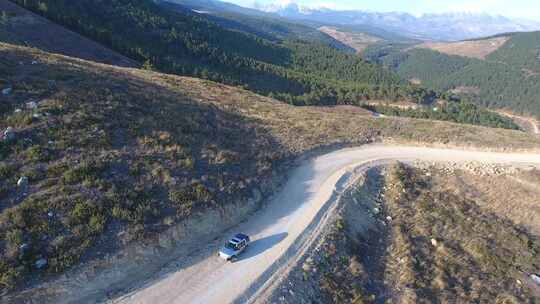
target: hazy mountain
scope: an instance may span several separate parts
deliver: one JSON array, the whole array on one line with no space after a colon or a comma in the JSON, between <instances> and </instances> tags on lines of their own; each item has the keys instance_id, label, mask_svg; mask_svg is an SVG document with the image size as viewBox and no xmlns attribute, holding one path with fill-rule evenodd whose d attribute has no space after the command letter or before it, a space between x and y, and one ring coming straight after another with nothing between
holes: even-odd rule
<instances>
[{"instance_id":1,"label":"hazy mountain","mask_svg":"<svg viewBox=\"0 0 540 304\"><path fill-rule=\"evenodd\" d=\"M502 16L495 16L487 14L463 13L425 14L418 17L407 13L397 12L382 13L363 11L341 11L324 8L310 8L293 3L281 6L277 5L259 6L258 9L296 20L309 20L324 23L331 23L339 25L368 25L405 35L410 38L433 40L459 40L475 38L510 32L534 31L540 29L540 22L510 18Z\"/></svg>"}]
</instances>

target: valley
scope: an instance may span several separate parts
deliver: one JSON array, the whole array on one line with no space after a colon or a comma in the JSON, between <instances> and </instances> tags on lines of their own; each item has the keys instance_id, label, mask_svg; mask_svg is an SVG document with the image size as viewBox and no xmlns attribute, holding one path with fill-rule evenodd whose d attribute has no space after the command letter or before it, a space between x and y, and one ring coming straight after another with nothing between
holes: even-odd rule
<instances>
[{"instance_id":1,"label":"valley","mask_svg":"<svg viewBox=\"0 0 540 304\"><path fill-rule=\"evenodd\" d=\"M539 78L535 71L540 67L537 55L539 51L538 44L540 33L536 32L507 34L492 38L469 41L446 43L435 43L414 45L406 44L382 44L369 47L364 51L364 56L375 62L383 63L403 77L409 79L415 79L424 86L436 90L447 92L447 96L458 96L462 99L493 109L507 109L519 114L530 115L536 117L540 114L540 103L537 98Z\"/></svg>"}]
</instances>

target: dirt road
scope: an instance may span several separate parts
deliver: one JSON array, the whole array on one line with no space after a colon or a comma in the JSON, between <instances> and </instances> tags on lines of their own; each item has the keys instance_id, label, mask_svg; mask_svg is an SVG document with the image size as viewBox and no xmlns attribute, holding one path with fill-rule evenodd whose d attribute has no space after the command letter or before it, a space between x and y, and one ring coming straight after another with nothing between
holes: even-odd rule
<instances>
[{"instance_id":1,"label":"dirt road","mask_svg":"<svg viewBox=\"0 0 540 304\"><path fill-rule=\"evenodd\" d=\"M496 111L496 113L498 113L504 116L506 116L514 120L514 122L524 129L528 132L534 134L540 134L540 125L539 127L540 122L536 119L534 118L516 115L505 111Z\"/></svg>"},{"instance_id":2,"label":"dirt road","mask_svg":"<svg viewBox=\"0 0 540 304\"><path fill-rule=\"evenodd\" d=\"M219 259L216 255L217 248L224 240L217 240L212 244L201 244L201 250L194 255L198 257L189 257L182 261L178 261L178 271L165 271L126 295L112 302L116 303L205 303L250 303L264 301L264 296L302 253L313 237L324 224L325 217L340 193L355 176L354 172L361 172L372 166L388 163L393 160L408 161L420 160L427 161L443 161L461 162L476 161L488 163L540 164L540 155L526 154L508 154L411 147L372 145L360 148L340 150L311 160L294 170L284 188L259 212L230 233L243 232L252 236L252 244L236 263L229 263Z\"/></svg>"}]
</instances>

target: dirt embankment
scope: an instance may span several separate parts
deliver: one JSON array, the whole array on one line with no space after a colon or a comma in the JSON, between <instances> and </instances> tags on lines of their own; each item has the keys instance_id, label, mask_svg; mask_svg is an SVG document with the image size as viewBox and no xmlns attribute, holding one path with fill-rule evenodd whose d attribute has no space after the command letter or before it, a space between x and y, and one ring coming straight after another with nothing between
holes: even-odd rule
<instances>
[{"instance_id":1,"label":"dirt embankment","mask_svg":"<svg viewBox=\"0 0 540 304\"><path fill-rule=\"evenodd\" d=\"M447 164L416 163L417 169L400 163L383 169L372 169L340 202L341 207L313 247L265 303L379 303L390 301L398 303L469 302L483 301L493 303L534 303L540 296L540 288L529 276L540 271L540 232L538 224L539 212L537 199L540 186L540 171L532 167L515 168L510 166L484 165L477 163Z\"/></svg>"}]
</instances>

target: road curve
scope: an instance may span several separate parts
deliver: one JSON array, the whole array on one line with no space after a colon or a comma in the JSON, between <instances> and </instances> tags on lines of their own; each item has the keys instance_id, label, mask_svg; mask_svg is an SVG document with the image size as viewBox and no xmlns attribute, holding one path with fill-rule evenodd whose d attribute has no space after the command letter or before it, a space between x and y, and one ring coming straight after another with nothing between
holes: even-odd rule
<instances>
[{"instance_id":1,"label":"road curve","mask_svg":"<svg viewBox=\"0 0 540 304\"><path fill-rule=\"evenodd\" d=\"M523 128L530 133L535 134L540 134L540 125L539 127L540 122L537 119L530 117L515 115L507 112L501 111L496 111L496 113L500 114L514 120L518 125L523 126L524 124L528 124L531 128L523 127Z\"/></svg>"},{"instance_id":2,"label":"road curve","mask_svg":"<svg viewBox=\"0 0 540 304\"><path fill-rule=\"evenodd\" d=\"M268 205L234 230L249 234L252 238L252 244L238 262L230 263L221 260L214 254L222 240L207 246L203 245L199 254L206 257L180 270L157 278L149 284L113 301L115 303L144 303L177 304L197 303L206 304L221 303L246 303L255 302L260 294L270 288L288 263L292 263L311 239L305 235L311 233L324 218L324 214L335 199L337 186L343 188L352 170L365 170L369 167L395 160L405 161L462 162L476 161L488 163L540 165L540 155L532 154L510 154L400 146L371 145L363 147L336 151L307 161L293 171L285 186L271 200Z\"/></svg>"}]
</instances>

